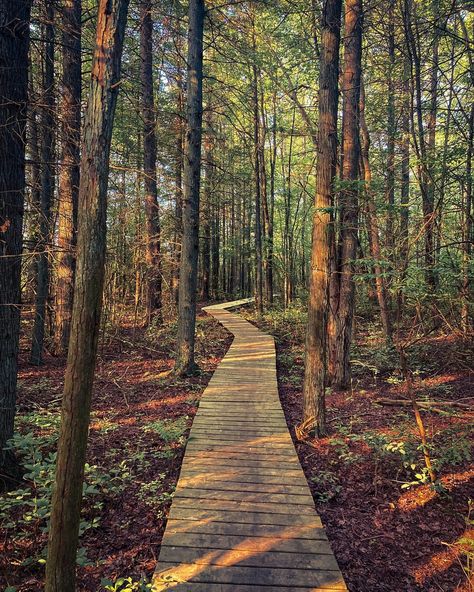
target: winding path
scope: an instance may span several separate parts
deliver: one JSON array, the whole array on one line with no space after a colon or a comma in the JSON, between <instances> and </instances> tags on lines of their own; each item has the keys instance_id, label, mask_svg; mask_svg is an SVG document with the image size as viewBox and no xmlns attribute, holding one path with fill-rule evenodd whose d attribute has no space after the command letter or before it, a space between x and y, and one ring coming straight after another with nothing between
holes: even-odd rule
<instances>
[{"instance_id":1,"label":"winding path","mask_svg":"<svg viewBox=\"0 0 474 592\"><path fill-rule=\"evenodd\" d=\"M153 591L172 590L179 592L229 592L314 591L335 592L347 589L324 531L292 442L278 396L274 339L227 309L249 302L245 300L210 306L205 309L236 337L203 394L192 428L170 513L153 582Z\"/></svg>"}]
</instances>

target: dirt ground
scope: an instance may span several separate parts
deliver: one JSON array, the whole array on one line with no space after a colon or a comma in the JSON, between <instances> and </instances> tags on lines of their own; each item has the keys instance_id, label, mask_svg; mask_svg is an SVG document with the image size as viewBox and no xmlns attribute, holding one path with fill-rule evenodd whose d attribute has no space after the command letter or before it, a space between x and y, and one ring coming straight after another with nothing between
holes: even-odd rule
<instances>
[{"instance_id":1,"label":"dirt ground","mask_svg":"<svg viewBox=\"0 0 474 592\"><path fill-rule=\"evenodd\" d=\"M422 412L433 458L439 469L439 481L435 489L429 484L420 482L423 461L418 433L411 408L381 406L375 402L382 397L398 399L404 397L404 384L399 372L396 352L386 352L382 341L368 332L359 330L353 365L354 371L352 389L347 392L332 392L327 396L329 437L319 440L311 439L306 443L296 441L294 426L301 422L304 361L302 334L283 323L272 323L271 319L258 322L263 329L276 335L280 397L299 457L332 546L351 592L472 592L474 588L474 466L473 461L474 413L458 408L441 407L439 412ZM453 336L441 335L420 340L409 352L418 400L453 401L474 407L474 346L472 341Z\"/></svg>"}]
</instances>

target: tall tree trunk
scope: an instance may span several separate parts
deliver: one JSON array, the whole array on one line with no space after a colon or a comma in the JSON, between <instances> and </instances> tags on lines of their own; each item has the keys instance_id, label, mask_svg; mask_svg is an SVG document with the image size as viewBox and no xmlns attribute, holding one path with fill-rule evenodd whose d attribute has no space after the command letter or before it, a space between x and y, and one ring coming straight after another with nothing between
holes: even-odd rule
<instances>
[{"instance_id":1,"label":"tall tree trunk","mask_svg":"<svg viewBox=\"0 0 474 592\"><path fill-rule=\"evenodd\" d=\"M0 110L0 333L0 490L4 481L18 476L19 471L13 451L5 449L5 444L13 435L16 399L17 364L20 322L22 233L25 185L25 147L27 116L29 26L31 4L29 0L4 0L0 5L0 21L3 30L0 39L0 102L2 106Z\"/></svg>"},{"instance_id":2,"label":"tall tree trunk","mask_svg":"<svg viewBox=\"0 0 474 592\"><path fill-rule=\"evenodd\" d=\"M354 264L357 252L358 230L358 178L360 153L359 130L359 108L361 64L362 18L362 0L346 0L345 12L344 63L342 95L343 93L342 166L342 177L343 187L340 194L341 214L340 242L341 248L339 273L331 277L332 281L339 282L338 291L338 301L334 310L330 310L333 317L330 328L330 372L332 384L336 387L347 388L350 383L350 351L352 336L355 292L354 279Z\"/></svg>"},{"instance_id":3,"label":"tall tree trunk","mask_svg":"<svg viewBox=\"0 0 474 592\"><path fill-rule=\"evenodd\" d=\"M472 164L474 148L474 102L470 110L468 122L468 140L466 164L465 191L463 209L463 230L462 261L461 296L462 300L461 309L461 315L462 329L466 335L473 329L473 317L472 262L473 222L472 203L473 177ZM470 82L474 88L474 62L472 48L472 43L464 20L461 16L460 20L468 54L470 69Z\"/></svg>"},{"instance_id":4,"label":"tall tree trunk","mask_svg":"<svg viewBox=\"0 0 474 592\"><path fill-rule=\"evenodd\" d=\"M394 79L395 57L395 42L394 19L395 0L389 0L388 7L388 61L387 116L387 166L386 189L387 216L386 233L386 242L389 260L393 260L394 255L393 251L394 247L394 216L395 194L395 135L396 131L395 114L395 88Z\"/></svg>"},{"instance_id":5,"label":"tall tree trunk","mask_svg":"<svg viewBox=\"0 0 474 592\"><path fill-rule=\"evenodd\" d=\"M211 252L211 289L212 297L216 300L219 296L219 287L220 265L220 236L219 213L219 205L215 195L211 203L212 219Z\"/></svg>"},{"instance_id":6,"label":"tall tree trunk","mask_svg":"<svg viewBox=\"0 0 474 592\"><path fill-rule=\"evenodd\" d=\"M408 49L414 70L414 81L416 100L415 108L417 133L415 133L415 126L413 126L413 137L419 163L418 168L419 184L422 197L422 204L424 223L424 249L425 279L427 284L434 292L437 288L437 281L434 266L434 236L435 222L434 199L434 168L432 164L435 154L435 141L437 106L438 62L439 32L436 25L432 47L432 59L430 81L430 100L427 127L426 131L423 116L424 105L422 93L423 89L423 81L420 51L413 30L413 16L415 16L415 25L417 25L417 16L412 14L416 9L412 0L404 0L404 23ZM432 0L432 10L438 14L437 4L439 0Z\"/></svg>"},{"instance_id":7,"label":"tall tree trunk","mask_svg":"<svg viewBox=\"0 0 474 592\"><path fill-rule=\"evenodd\" d=\"M258 148L259 154L260 182L261 188L260 192L261 196L262 233L263 243L262 253L263 257L263 287L264 299L267 304L272 304L273 300L273 223L271 207L269 203L268 193L267 170L265 160L265 145L267 134L267 130L264 99L264 90L261 78L261 72L258 70L258 79L260 83L259 136L259 144Z\"/></svg>"},{"instance_id":8,"label":"tall tree trunk","mask_svg":"<svg viewBox=\"0 0 474 592\"><path fill-rule=\"evenodd\" d=\"M199 232L199 204L201 160L202 112L203 43L204 16L205 12L204 0L190 0L189 13L187 74L187 95L186 116L187 122L184 155L183 234L180 269L178 320L178 354L175 370L179 375L186 375L194 372L196 368L194 356L197 276L198 272Z\"/></svg>"},{"instance_id":9,"label":"tall tree trunk","mask_svg":"<svg viewBox=\"0 0 474 592\"><path fill-rule=\"evenodd\" d=\"M141 21L140 38L141 73L141 100L143 123L143 161L145 196L146 233L147 295L147 324L162 321L162 291L160 241L160 224L157 185L156 164L156 127L154 107L152 42L153 26L151 11L152 7L152 0L140 0L140 17Z\"/></svg>"},{"instance_id":10,"label":"tall tree trunk","mask_svg":"<svg viewBox=\"0 0 474 592\"><path fill-rule=\"evenodd\" d=\"M403 101L401 117L401 185L400 208L400 230L399 253L399 287L397 297L397 327L400 327L404 303L404 293L403 286L406 276L408 265L409 246L408 242L409 220L410 186L410 123L411 119L410 115L412 99L410 88L410 65L408 59L405 57L403 80Z\"/></svg>"},{"instance_id":11,"label":"tall tree trunk","mask_svg":"<svg viewBox=\"0 0 474 592\"><path fill-rule=\"evenodd\" d=\"M423 208L425 227L425 272L427 284L431 290L436 291L438 286L438 281L436 269L435 244L436 213L435 209L436 159L436 134L438 103L438 85L439 51L440 33L439 28L440 8L439 4L440 0L432 0L431 4L433 23L434 21L432 48L430 80L430 90L429 111L427 124L426 169L426 190Z\"/></svg>"},{"instance_id":12,"label":"tall tree trunk","mask_svg":"<svg viewBox=\"0 0 474 592\"><path fill-rule=\"evenodd\" d=\"M45 21L44 63L42 105L41 110L41 174L40 234L40 239L38 243L35 315L30 356L30 364L40 365L43 360L46 312L49 289L50 267L51 219L51 209L54 192L54 146L55 136L54 132L55 116L54 109L55 105L54 90L54 44L55 40L54 17L55 12L52 0L48 0L45 5Z\"/></svg>"},{"instance_id":13,"label":"tall tree trunk","mask_svg":"<svg viewBox=\"0 0 474 592\"><path fill-rule=\"evenodd\" d=\"M62 56L63 60L61 118L61 132L62 148L59 181L59 200L58 215L59 219L57 244L59 252L57 267L57 278L55 296L54 352L58 355L66 354L69 339L73 300L75 267L75 255L80 164L81 87L81 0L66 0L62 8Z\"/></svg>"},{"instance_id":14,"label":"tall tree trunk","mask_svg":"<svg viewBox=\"0 0 474 592\"><path fill-rule=\"evenodd\" d=\"M308 318L306 332L306 343L305 372L303 390L303 420L310 423L314 420L316 435L323 436L326 432L325 393L327 357L327 325L329 302L329 282L331 247L333 228L334 181L336 173L339 55L342 0L327 0L323 7L320 59L319 110L319 127L316 199L313 220L311 262L309 285Z\"/></svg>"},{"instance_id":15,"label":"tall tree trunk","mask_svg":"<svg viewBox=\"0 0 474 592\"><path fill-rule=\"evenodd\" d=\"M252 89L253 97L254 159L255 191L255 303L257 314L259 315L263 314L263 259L261 201L262 182L261 177L262 173L261 158L259 111L258 76L258 68L255 61L252 66ZM253 12L252 17L252 44L254 55L256 50L255 15Z\"/></svg>"},{"instance_id":16,"label":"tall tree trunk","mask_svg":"<svg viewBox=\"0 0 474 592\"><path fill-rule=\"evenodd\" d=\"M201 275L201 299L208 302L210 295L211 259L211 225L214 173L214 159L213 154L214 146L214 142L212 126L211 108L209 108L209 116L207 122L207 138L205 148L205 176L204 199L204 206L202 216L202 225L203 229L202 236L201 263L202 274Z\"/></svg>"},{"instance_id":17,"label":"tall tree trunk","mask_svg":"<svg viewBox=\"0 0 474 592\"><path fill-rule=\"evenodd\" d=\"M106 215L110 144L119 85L121 60L128 5L128 0L100 0L98 12L96 42L89 98L84 125L80 174L77 266L71 330L62 404L61 425L58 447L55 484L52 503L46 570L46 592L73 592L75 588L76 561L84 469L92 392L101 312L106 248Z\"/></svg>"},{"instance_id":18,"label":"tall tree trunk","mask_svg":"<svg viewBox=\"0 0 474 592\"><path fill-rule=\"evenodd\" d=\"M177 114L175 120L176 121L175 158L174 164L175 170L175 214L173 256L173 264L171 282L171 289L173 300L177 305L179 298L179 270L181 254L182 228L182 215L183 193L182 181L183 165L183 87L181 69L180 65L178 65L177 88Z\"/></svg>"},{"instance_id":19,"label":"tall tree trunk","mask_svg":"<svg viewBox=\"0 0 474 592\"><path fill-rule=\"evenodd\" d=\"M380 309L382 325L386 340L391 343L392 337L392 327L387 295L386 285L381 264L382 256L377 218L377 212L371 185L372 181L372 177L371 166L369 158L370 142L370 136L365 117L365 92L363 80L361 78L359 109L361 144L361 158L364 176L368 215L371 253L374 261L375 281L377 298Z\"/></svg>"},{"instance_id":20,"label":"tall tree trunk","mask_svg":"<svg viewBox=\"0 0 474 592\"><path fill-rule=\"evenodd\" d=\"M472 330L472 309L473 305L472 298L472 275L471 266L472 244L473 238L472 233L473 229L472 208L472 196L473 180L472 165L474 141L474 103L470 111L468 137L468 147L466 161L466 178L465 183L463 236L462 265L462 285L461 289L462 303L461 312L462 328L466 335Z\"/></svg>"}]
</instances>

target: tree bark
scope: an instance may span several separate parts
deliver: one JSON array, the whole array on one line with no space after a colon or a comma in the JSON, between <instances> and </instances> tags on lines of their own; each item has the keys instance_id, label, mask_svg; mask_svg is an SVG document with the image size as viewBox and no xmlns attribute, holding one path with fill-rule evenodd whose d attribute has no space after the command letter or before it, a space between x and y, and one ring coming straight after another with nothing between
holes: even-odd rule
<instances>
[{"instance_id":1,"label":"tree bark","mask_svg":"<svg viewBox=\"0 0 474 592\"><path fill-rule=\"evenodd\" d=\"M5 450L5 444L13 436L16 399L17 364L19 339L21 292L20 282L21 274L22 234L25 187L25 147L27 116L29 26L31 4L29 0L4 0L0 5L0 23L2 30L0 37L0 100L2 107L0 111L0 333L0 490L4 481L18 477L18 468L14 454L10 451Z\"/></svg>"},{"instance_id":2,"label":"tree bark","mask_svg":"<svg viewBox=\"0 0 474 592\"><path fill-rule=\"evenodd\" d=\"M395 86L394 82L395 52L394 14L395 4L395 0L389 0L388 9L388 60L387 117L387 166L386 189L387 216L386 233L386 243L389 260L393 260L394 255L393 251L394 245L394 217L395 195L395 135L396 131L395 108Z\"/></svg>"},{"instance_id":3,"label":"tree bark","mask_svg":"<svg viewBox=\"0 0 474 592\"><path fill-rule=\"evenodd\" d=\"M121 59L128 4L128 0L100 0L98 12L96 42L88 104L85 118L80 172L78 252L72 321L62 405L61 424L51 516L46 571L46 592L73 592L75 588L76 554L77 550L83 480L92 390L95 367L102 301L106 247L106 215L110 144L119 85Z\"/></svg>"},{"instance_id":4,"label":"tree bark","mask_svg":"<svg viewBox=\"0 0 474 592\"><path fill-rule=\"evenodd\" d=\"M140 13L141 27L140 31L141 83L141 102L143 122L143 161L145 196L146 236L146 256L147 272L146 276L147 288L147 311L146 324L162 321L162 298L160 222L158 199L156 167L156 157L157 149L156 140L153 83L153 71L152 44L153 24L151 12L152 0L140 0Z\"/></svg>"},{"instance_id":5,"label":"tree bark","mask_svg":"<svg viewBox=\"0 0 474 592\"><path fill-rule=\"evenodd\" d=\"M184 183L183 204L183 234L180 269L178 320L178 356L176 361L175 372L180 375L187 375L196 371L194 356L197 276L198 271L199 233L199 204L201 160L202 112L203 45L203 34L205 9L204 0L190 0L189 11L187 74L187 99L186 110L187 122L184 153L184 170L183 179Z\"/></svg>"},{"instance_id":6,"label":"tree bark","mask_svg":"<svg viewBox=\"0 0 474 592\"><path fill-rule=\"evenodd\" d=\"M405 58L403 81L403 99L401 118L401 181L400 214L399 275L399 287L397 297L397 327L400 328L404 305L404 295L403 286L406 276L408 265L409 246L408 242L409 220L410 186L410 114L412 98L410 90L410 65L407 58Z\"/></svg>"},{"instance_id":7,"label":"tree bark","mask_svg":"<svg viewBox=\"0 0 474 592\"><path fill-rule=\"evenodd\" d=\"M54 191L54 150L55 135L54 131L55 121L54 70L54 47L55 37L54 20L55 10L52 0L48 0L45 5L45 28L43 88L41 114L41 186L40 223L39 240L37 246L38 251L36 263L37 271L35 310L35 315L30 356L30 363L34 365L42 365L45 331L45 326L50 274L51 213Z\"/></svg>"},{"instance_id":8,"label":"tree bark","mask_svg":"<svg viewBox=\"0 0 474 592\"><path fill-rule=\"evenodd\" d=\"M202 236L201 263L201 297L203 301L208 301L210 297L211 252L211 223L213 191L214 163L213 151L214 149L214 141L212 127L212 119L210 114L207 122L208 126L207 134L208 135L205 147L205 177L203 219L202 224L203 229Z\"/></svg>"},{"instance_id":9,"label":"tree bark","mask_svg":"<svg viewBox=\"0 0 474 592\"><path fill-rule=\"evenodd\" d=\"M355 294L354 276L354 264L357 252L358 230L358 179L360 151L359 132L359 109L361 65L362 19L362 0L347 0L345 7L344 64L342 91L343 97L342 162L342 177L343 187L340 194L341 219L340 226L340 250L338 273L332 275L331 280L339 284L336 291L338 297L337 302L331 302L330 345L329 365L332 385L341 388L348 388L350 381L350 349L351 345Z\"/></svg>"},{"instance_id":10,"label":"tree bark","mask_svg":"<svg viewBox=\"0 0 474 592\"><path fill-rule=\"evenodd\" d=\"M57 267L57 279L55 295L55 318L53 344L55 355L62 355L66 353L69 340L74 288L76 235L80 164L81 87L81 0L66 0L62 8L62 55L63 61L61 119L62 148L59 181L59 200L58 215L59 219L57 244L59 252Z\"/></svg>"},{"instance_id":11,"label":"tree bark","mask_svg":"<svg viewBox=\"0 0 474 592\"><path fill-rule=\"evenodd\" d=\"M183 172L183 94L181 69L178 64L177 89L177 111L176 120L175 159L174 165L175 167L175 221L174 234L173 257L173 265L171 283L171 291L174 302L178 305L179 297L179 271L181 255L182 227L183 184L182 176Z\"/></svg>"},{"instance_id":12,"label":"tree bark","mask_svg":"<svg viewBox=\"0 0 474 592\"><path fill-rule=\"evenodd\" d=\"M310 422L314 420L316 435L323 436L326 432L325 396L327 361L327 324L329 304L329 280L331 247L333 228L334 180L336 176L338 89L340 32L342 0L327 0L323 5L320 57L319 120L317 179L315 206L313 217L311 263L309 287L308 318L306 332L306 343L305 372L303 390L303 422Z\"/></svg>"},{"instance_id":13,"label":"tree bark","mask_svg":"<svg viewBox=\"0 0 474 592\"><path fill-rule=\"evenodd\" d=\"M468 144L466 162L466 171L464 203L464 210L463 215L464 221L462 230L463 234L462 265L461 298L462 298L461 313L462 328L464 333L468 334L472 329L473 324L472 319L472 277L471 265L473 233L472 204L472 196L473 180L472 165L474 142L474 103L470 110L468 134Z\"/></svg>"},{"instance_id":14,"label":"tree bark","mask_svg":"<svg viewBox=\"0 0 474 592\"><path fill-rule=\"evenodd\" d=\"M259 114L258 75L258 69L255 61L252 66L253 123L254 157L255 197L255 285L254 289L255 297L255 305L258 316L263 314L263 265L261 201L262 182L261 178L262 172L261 157ZM252 44L254 55L256 51L255 15L252 10Z\"/></svg>"}]
</instances>

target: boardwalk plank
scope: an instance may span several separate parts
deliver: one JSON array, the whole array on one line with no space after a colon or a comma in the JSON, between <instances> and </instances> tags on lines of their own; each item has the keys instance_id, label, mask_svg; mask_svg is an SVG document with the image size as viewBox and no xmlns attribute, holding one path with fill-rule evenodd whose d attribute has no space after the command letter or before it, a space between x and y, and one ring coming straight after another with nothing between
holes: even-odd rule
<instances>
[{"instance_id":1,"label":"boardwalk plank","mask_svg":"<svg viewBox=\"0 0 474 592\"><path fill-rule=\"evenodd\" d=\"M180 476L174 497L153 582L155 592L169 589L178 592L304 592L339 592L347 589L327 539L295 451L278 397L274 340L226 309L234 303L210 307L206 310L234 334L234 341L203 394L187 445Z\"/></svg>"}]
</instances>

